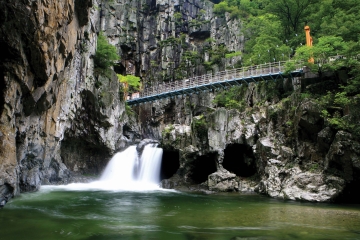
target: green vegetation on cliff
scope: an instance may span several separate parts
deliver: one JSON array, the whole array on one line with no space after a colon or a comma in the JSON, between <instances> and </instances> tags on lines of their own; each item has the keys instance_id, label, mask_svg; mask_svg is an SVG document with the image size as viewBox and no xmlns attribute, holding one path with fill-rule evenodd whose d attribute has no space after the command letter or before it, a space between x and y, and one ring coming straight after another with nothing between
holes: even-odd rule
<instances>
[{"instance_id":1,"label":"green vegetation on cliff","mask_svg":"<svg viewBox=\"0 0 360 240\"><path fill-rule=\"evenodd\" d=\"M345 50L350 48L359 41L360 21L360 6L357 0L342 1L338 0L285 0L225 0L214 6L214 13L222 17L228 11L231 18L236 18L241 19L244 23L244 33L246 40L243 58L245 65L285 60L294 55L297 48L305 44L304 25L310 25L314 42L314 46L319 45L323 48L326 47L322 43L327 40L331 40L341 41L344 46L343 51L336 51L331 54L347 54Z\"/></svg>"},{"instance_id":2,"label":"green vegetation on cliff","mask_svg":"<svg viewBox=\"0 0 360 240\"><path fill-rule=\"evenodd\" d=\"M217 106L218 107L224 107L230 109L236 109L240 111L244 110L246 106L245 101L245 97L246 87L248 86L243 85L241 86L236 86L229 89L225 91L220 91L222 92L218 93L213 101Z\"/></svg>"},{"instance_id":3,"label":"green vegetation on cliff","mask_svg":"<svg viewBox=\"0 0 360 240\"><path fill-rule=\"evenodd\" d=\"M344 130L360 134L360 130L356 123L359 114L351 111L351 105L359 104L360 90L360 65L359 61L360 47L359 41L360 35L360 6L357 0L342 1L338 0L226 0L214 5L214 13L223 18L228 11L231 19L241 19L243 23L243 33L245 37L245 47L242 56L242 65L244 66L291 59L302 60L315 73L323 80L332 82L321 89L314 87L306 93L308 98L317 99L326 125L338 130ZM217 94L214 102L219 106L241 110L243 96L239 98L238 94L231 90ZM307 47L305 41L304 25L309 25L311 29L311 35L313 39L313 47ZM283 93L278 92L273 94L271 98L283 99ZM315 64L306 63L312 56L315 60ZM292 69L292 64L288 64L288 69ZM332 73L330 78L328 72Z\"/></svg>"},{"instance_id":4,"label":"green vegetation on cliff","mask_svg":"<svg viewBox=\"0 0 360 240\"><path fill-rule=\"evenodd\" d=\"M97 48L94 58L94 63L96 67L102 69L106 69L114 65L116 61L120 59L119 55L118 55L116 47L108 43L108 42L105 35L101 32L100 32L98 37Z\"/></svg>"},{"instance_id":5,"label":"green vegetation on cliff","mask_svg":"<svg viewBox=\"0 0 360 240\"><path fill-rule=\"evenodd\" d=\"M120 74L117 74L119 81L125 85L124 90L124 92L132 92L139 91L140 85L141 87L140 78L133 75L128 75L124 76Z\"/></svg>"}]
</instances>

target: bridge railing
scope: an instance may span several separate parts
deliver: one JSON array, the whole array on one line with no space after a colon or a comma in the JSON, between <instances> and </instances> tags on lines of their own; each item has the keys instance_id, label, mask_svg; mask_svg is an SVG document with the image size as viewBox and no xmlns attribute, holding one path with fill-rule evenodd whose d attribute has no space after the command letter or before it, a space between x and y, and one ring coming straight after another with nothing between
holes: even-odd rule
<instances>
[{"instance_id":1,"label":"bridge railing","mask_svg":"<svg viewBox=\"0 0 360 240\"><path fill-rule=\"evenodd\" d=\"M285 72L285 68L286 60L281 62L275 62L257 65L222 71L214 74L207 74L186 79L180 80L164 83L158 84L154 86L147 87L141 92L139 97L145 97L155 95L159 95L163 93L185 89L193 88L199 86L219 82L223 82L236 79L242 79L262 76L282 73ZM302 62L294 62L296 70L302 69Z\"/></svg>"}]
</instances>

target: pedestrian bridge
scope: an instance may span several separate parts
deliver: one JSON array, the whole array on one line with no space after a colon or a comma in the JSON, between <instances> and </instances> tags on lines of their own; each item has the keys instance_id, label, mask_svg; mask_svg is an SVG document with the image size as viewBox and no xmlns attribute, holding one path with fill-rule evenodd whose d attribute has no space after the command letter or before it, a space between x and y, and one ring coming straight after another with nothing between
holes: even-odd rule
<instances>
[{"instance_id":1,"label":"pedestrian bridge","mask_svg":"<svg viewBox=\"0 0 360 240\"><path fill-rule=\"evenodd\" d=\"M286 78L291 78L301 76L303 73L303 62L293 62L296 69L286 74L285 65L288 61L283 61L281 62L276 62L245 67L218 72L214 74L208 74L187 79L168 82L155 85L144 89L139 93L135 94L127 100L128 105L134 105L142 103L154 101L160 99L172 97L179 95L189 95L195 93L228 87L255 82L281 79Z\"/></svg>"}]
</instances>

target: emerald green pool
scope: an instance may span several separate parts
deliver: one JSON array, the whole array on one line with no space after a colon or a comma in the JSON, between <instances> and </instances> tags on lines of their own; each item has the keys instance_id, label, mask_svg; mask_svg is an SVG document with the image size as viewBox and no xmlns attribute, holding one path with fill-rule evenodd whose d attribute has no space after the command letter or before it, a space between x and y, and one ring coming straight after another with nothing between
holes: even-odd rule
<instances>
[{"instance_id":1,"label":"emerald green pool","mask_svg":"<svg viewBox=\"0 0 360 240\"><path fill-rule=\"evenodd\" d=\"M0 239L138 239L167 239L171 240L184 239L192 240L211 239L341 239L360 239L360 205L342 205L303 203L277 200L258 195L246 195L237 193L215 194L206 194L184 193L171 191L123 192L93 190L81 191L71 191L62 189L47 188L35 193L24 194L10 201L0 212Z\"/></svg>"}]
</instances>

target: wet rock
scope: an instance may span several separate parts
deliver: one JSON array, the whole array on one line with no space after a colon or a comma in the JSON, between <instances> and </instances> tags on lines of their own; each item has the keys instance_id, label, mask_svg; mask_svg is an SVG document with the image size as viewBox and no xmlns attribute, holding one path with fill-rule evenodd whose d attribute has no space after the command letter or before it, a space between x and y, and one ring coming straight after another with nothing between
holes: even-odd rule
<instances>
[{"instance_id":1,"label":"wet rock","mask_svg":"<svg viewBox=\"0 0 360 240\"><path fill-rule=\"evenodd\" d=\"M240 179L238 182L238 191L241 192L256 192L258 188L258 184L259 184L257 180L245 179Z\"/></svg>"},{"instance_id":2,"label":"wet rock","mask_svg":"<svg viewBox=\"0 0 360 240\"><path fill-rule=\"evenodd\" d=\"M219 171L218 171L209 175L208 178L208 186L209 190L216 191L224 192L233 191L237 191L239 188L238 183L236 180L236 175L224 169Z\"/></svg>"},{"instance_id":3,"label":"wet rock","mask_svg":"<svg viewBox=\"0 0 360 240\"><path fill-rule=\"evenodd\" d=\"M300 173L302 172L294 172L291 174L296 175L286 180L282 185L282 192L278 195L281 196L282 194L284 199L299 200L313 201L322 202L334 200L344 188L344 181L340 178L332 176L324 176L321 174L312 173L308 172ZM328 182L331 181L331 184Z\"/></svg>"},{"instance_id":4,"label":"wet rock","mask_svg":"<svg viewBox=\"0 0 360 240\"><path fill-rule=\"evenodd\" d=\"M8 200L12 198L13 196L13 188L8 184L2 184L4 185L0 185L0 208L4 207Z\"/></svg>"},{"instance_id":5,"label":"wet rock","mask_svg":"<svg viewBox=\"0 0 360 240\"><path fill-rule=\"evenodd\" d=\"M178 174L174 174L171 178L162 180L160 184L160 188L161 187L165 189L177 189L178 187L186 185L183 180Z\"/></svg>"},{"instance_id":6,"label":"wet rock","mask_svg":"<svg viewBox=\"0 0 360 240\"><path fill-rule=\"evenodd\" d=\"M30 192L34 191L39 190L41 183L42 174L39 170L39 167L34 167L33 169L27 170L23 170L21 175L20 184L21 192Z\"/></svg>"},{"instance_id":7,"label":"wet rock","mask_svg":"<svg viewBox=\"0 0 360 240\"><path fill-rule=\"evenodd\" d=\"M277 197L287 199L296 200L315 201L319 202L332 201L339 195L345 186L343 179L333 176L328 176L321 173L303 172L299 167L287 168L279 161L273 161L265 168L265 175L261 181L258 190L260 192L268 195L272 197Z\"/></svg>"},{"instance_id":8,"label":"wet rock","mask_svg":"<svg viewBox=\"0 0 360 240\"><path fill-rule=\"evenodd\" d=\"M149 144L158 144L160 143L156 140L152 139L144 139L137 145L136 149L139 154L140 157L142 152L143 151L145 146Z\"/></svg>"}]
</instances>

